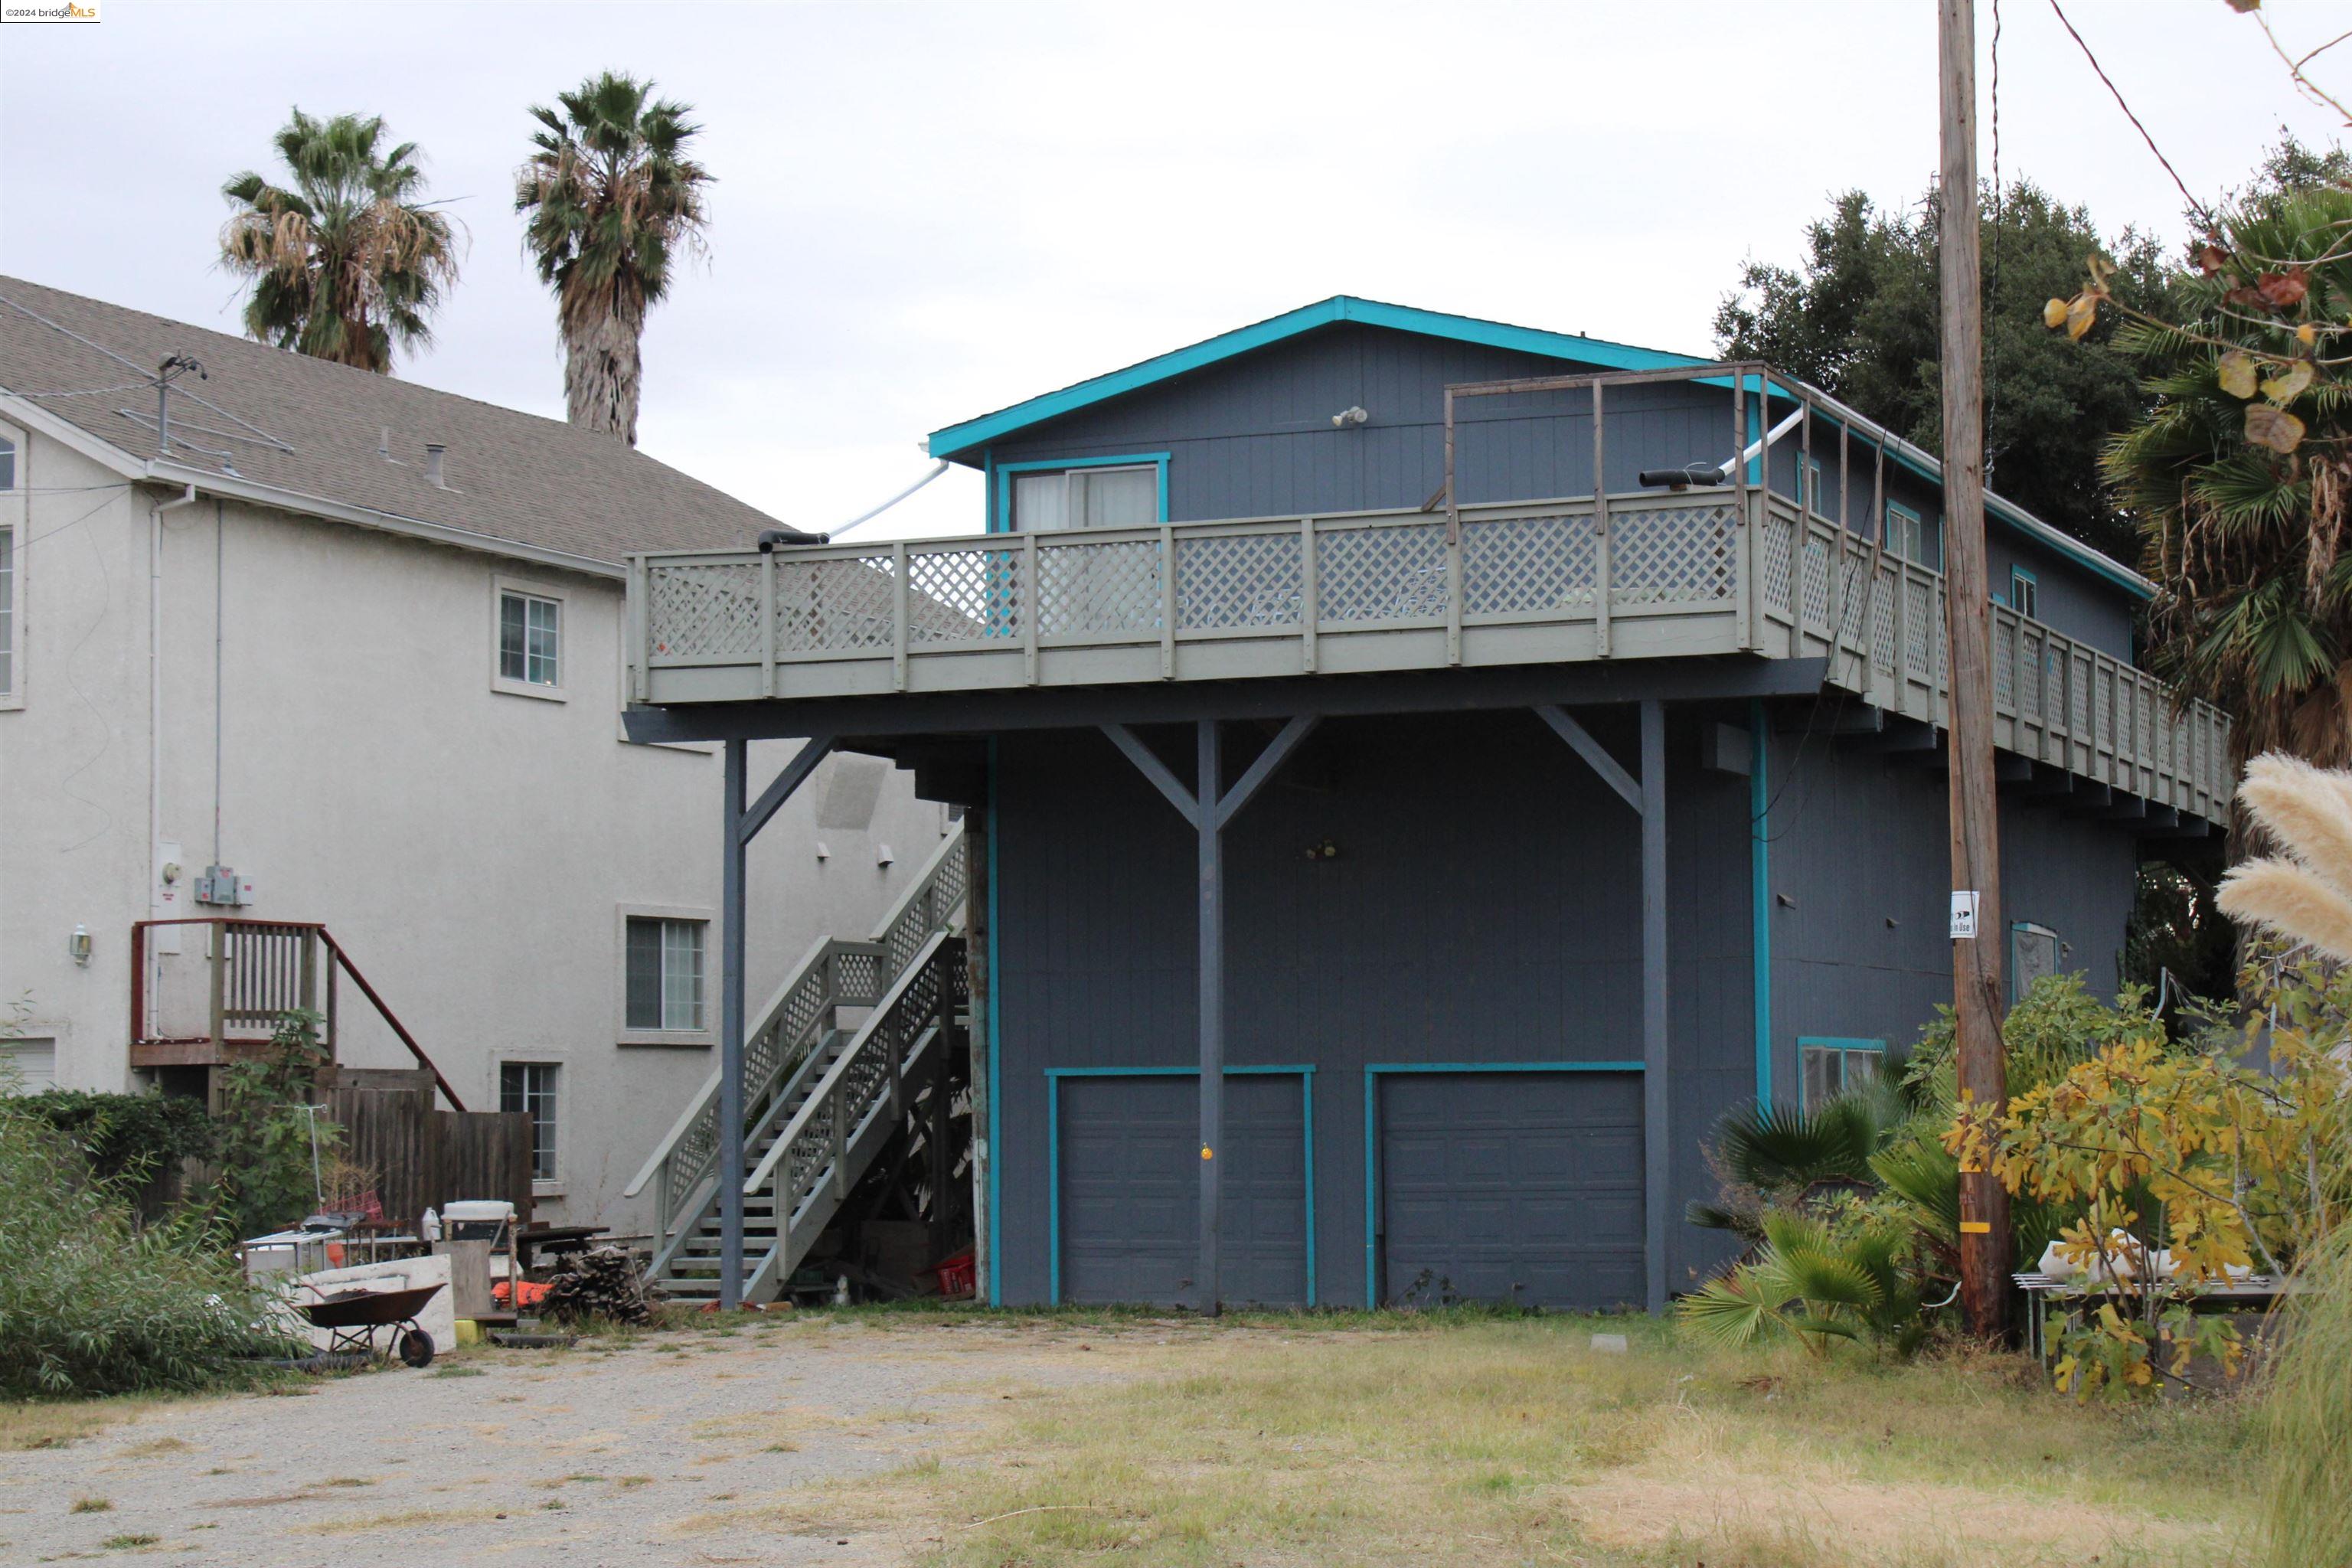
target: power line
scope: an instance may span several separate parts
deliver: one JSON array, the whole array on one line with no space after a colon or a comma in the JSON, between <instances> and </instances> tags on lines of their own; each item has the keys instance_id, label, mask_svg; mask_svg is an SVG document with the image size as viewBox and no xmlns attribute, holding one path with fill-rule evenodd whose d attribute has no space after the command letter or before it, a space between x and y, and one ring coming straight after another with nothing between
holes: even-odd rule
<instances>
[{"instance_id":1,"label":"power line","mask_svg":"<svg viewBox=\"0 0 2352 1568\"><path fill-rule=\"evenodd\" d=\"M2050 0L2052 9L2099 78L2199 218L2210 229L2218 228L2218 224L2210 211L2190 191L2104 68L2087 43L2067 16L2058 0Z\"/></svg>"}]
</instances>

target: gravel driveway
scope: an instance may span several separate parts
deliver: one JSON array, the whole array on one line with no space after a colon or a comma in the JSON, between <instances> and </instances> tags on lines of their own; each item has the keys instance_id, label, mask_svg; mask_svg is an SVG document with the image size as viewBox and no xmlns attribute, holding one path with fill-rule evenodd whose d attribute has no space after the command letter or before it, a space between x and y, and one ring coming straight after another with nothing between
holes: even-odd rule
<instances>
[{"instance_id":1,"label":"gravel driveway","mask_svg":"<svg viewBox=\"0 0 2352 1568\"><path fill-rule=\"evenodd\" d=\"M0 1563L92 1557L215 1565L563 1564L568 1568L679 1563L839 1564L899 1563L921 1542L911 1527L864 1513L846 1480L950 1453L989 1413L1108 1374L1107 1358L1075 1354L1080 1336L1044 1326L945 1325L782 1315L737 1330L669 1332L560 1352L468 1351L420 1373L404 1368L302 1384L304 1393L174 1401L66 1447L0 1455Z\"/></svg>"}]
</instances>

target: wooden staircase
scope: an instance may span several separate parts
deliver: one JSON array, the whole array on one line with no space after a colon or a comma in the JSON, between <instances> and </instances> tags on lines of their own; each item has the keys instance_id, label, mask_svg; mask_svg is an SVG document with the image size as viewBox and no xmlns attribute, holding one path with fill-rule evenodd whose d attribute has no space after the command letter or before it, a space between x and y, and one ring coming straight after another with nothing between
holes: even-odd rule
<instances>
[{"instance_id":1,"label":"wooden staircase","mask_svg":"<svg viewBox=\"0 0 2352 1568\"><path fill-rule=\"evenodd\" d=\"M968 981L961 937L965 868L961 827L943 841L898 906L866 942L828 939L817 942L747 1030L743 1167L720 1172L716 1072L623 1194L632 1198L653 1187L661 1232L650 1271L671 1298L692 1304L719 1299L723 1268L719 1195L721 1177L742 1184L745 1218L740 1300L771 1300L782 1289L852 1191L901 1132L919 1142L942 1121L914 1114L926 1094L944 1092L946 1064L967 1023Z\"/></svg>"}]
</instances>

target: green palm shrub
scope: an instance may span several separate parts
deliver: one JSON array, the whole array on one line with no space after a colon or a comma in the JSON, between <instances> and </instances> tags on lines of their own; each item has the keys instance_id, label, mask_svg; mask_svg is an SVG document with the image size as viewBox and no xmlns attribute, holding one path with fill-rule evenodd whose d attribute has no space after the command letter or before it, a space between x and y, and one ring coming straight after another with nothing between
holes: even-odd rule
<instances>
[{"instance_id":1,"label":"green palm shrub","mask_svg":"<svg viewBox=\"0 0 2352 1568\"><path fill-rule=\"evenodd\" d=\"M1707 1342L1734 1346L1751 1344L1767 1336L1788 1333L1819 1354L1832 1339L1864 1340L1889 1345L1901 1354L1915 1351L1927 1331L1918 1285L1904 1259L1910 1241L1900 1226L1880 1223L1842 1227L1824 1218L1784 1209L1769 1212L1760 1219L1763 1243L1756 1260L1708 1283L1678 1303L1679 1321Z\"/></svg>"}]
</instances>

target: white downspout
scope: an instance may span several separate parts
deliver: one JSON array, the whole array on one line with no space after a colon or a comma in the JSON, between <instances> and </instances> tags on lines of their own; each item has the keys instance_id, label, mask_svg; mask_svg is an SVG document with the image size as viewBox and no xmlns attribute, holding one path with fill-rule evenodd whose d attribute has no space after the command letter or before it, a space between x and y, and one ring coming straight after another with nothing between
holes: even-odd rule
<instances>
[{"instance_id":1,"label":"white downspout","mask_svg":"<svg viewBox=\"0 0 2352 1568\"><path fill-rule=\"evenodd\" d=\"M163 697L161 661L163 513L198 501L196 484L189 482L182 495L152 505L149 557L149 775L150 816L147 864L149 919L160 918L163 912L155 889L156 865L162 841ZM150 946L147 993L152 1006L161 982L154 947ZM136 1023L143 1029L150 1021L143 1018Z\"/></svg>"}]
</instances>

